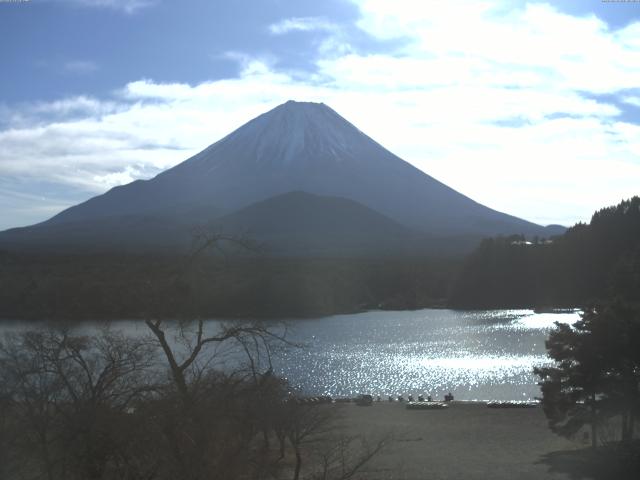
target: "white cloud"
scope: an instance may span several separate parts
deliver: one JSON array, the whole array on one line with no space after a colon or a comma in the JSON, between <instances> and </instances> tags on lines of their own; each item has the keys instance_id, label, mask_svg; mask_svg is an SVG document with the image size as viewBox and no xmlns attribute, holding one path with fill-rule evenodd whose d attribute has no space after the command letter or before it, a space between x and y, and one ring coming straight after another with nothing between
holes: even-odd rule
<instances>
[{"instance_id":1,"label":"white cloud","mask_svg":"<svg viewBox=\"0 0 640 480\"><path fill-rule=\"evenodd\" d=\"M268 27L270 32L275 35L281 35L295 31L316 31L320 30L329 31L336 30L336 25L321 17L294 17L290 18L284 19L279 22L272 24Z\"/></svg>"},{"instance_id":2,"label":"white cloud","mask_svg":"<svg viewBox=\"0 0 640 480\"><path fill-rule=\"evenodd\" d=\"M622 30L610 32L605 23L596 17L575 17L564 14L548 4L527 4L509 9L504 8L510 3L496 0L480 2L454 1L446 2L403 0L388 2L381 0L356 0L364 15L359 25L369 33L380 38L401 37L412 39L405 53L410 57L458 60L464 64L473 61L493 67L544 75L558 87L600 92L636 87L640 79L640 50L634 47L638 44L638 27L635 23Z\"/></svg>"},{"instance_id":3,"label":"white cloud","mask_svg":"<svg viewBox=\"0 0 640 480\"><path fill-rule=\"evenodd\" d=\"M623 97L622 100L623 102L636 107L640 107L640 97L634 96L626 96L628 97Z\"/></svg>"},{"instance_id":4,"label":"white cloud","mask_svg":"<svg viewBox=\"0 0 640 480\"><path fill-rule=\"evenodd\" d=\"M596 17L571 17L546 4L509 8L496 1L472 2L427 2L360 0L360 28L379 39L403 37L397 51L384 54L358 54L345 41L341 33L333 31L319 49L318 71L305 77L278 72L271 61L230 53L243 67L239 78L207 82L196 85L159 83L149 79L129 83L111 100L77 97L31 107L27 114L41 121L9 120L12 127L0 132L0 177L41 178L87 191L87 196L136 178L146 178L187 158L257 115L289 99L323 101L396 154L472 198L491 207L541 223L569 223L588 219L594 210L640 192L640 126L620 121L618 106L589 98L605 93L611 95L640 85L640 51L637 41L640 23L613 32ZM634 95L620 95L620 100L634 106L640 103Z\"/></svg>"}]
</instances>

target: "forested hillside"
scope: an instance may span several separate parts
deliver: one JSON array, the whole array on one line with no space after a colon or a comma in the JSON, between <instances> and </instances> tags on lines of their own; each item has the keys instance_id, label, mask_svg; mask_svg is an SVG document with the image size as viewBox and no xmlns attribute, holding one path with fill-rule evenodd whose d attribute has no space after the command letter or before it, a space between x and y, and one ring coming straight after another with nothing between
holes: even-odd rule
<instances>
[{"instance_id":1,"label":"forested hillside","mask_svg":"<svg viewBox=\"0 0 640 480\"><path fill-rule=\"evenodd\" d=\"M617 296L629 301L638 301L640 289L640 197L634 197L615 206L602 209L594 214L589 224L578 224L568 230L564 235L551 239L527 241L521 237L502 237L484 240L468 258L453 286L450 304L455 307L466 308L539 307L581 306L588 301L606 297Z\"/></svg>"},{"instance_id":2,"label":"forested hillside","mask_svg":"<svg viewBox=\"0 0 640 480\"><path fill-rule=\"evenodd\" d=\"M86 319L214 317L284 317L317 316L373 309L411 309L445 305L450 284L459 262L446 259L436 260L421 258L316 258L228 257L204 256L188 267L185 257L172 256L94 255L19 255L0 252L0 319Z\"/></svg>"}]
</instances>

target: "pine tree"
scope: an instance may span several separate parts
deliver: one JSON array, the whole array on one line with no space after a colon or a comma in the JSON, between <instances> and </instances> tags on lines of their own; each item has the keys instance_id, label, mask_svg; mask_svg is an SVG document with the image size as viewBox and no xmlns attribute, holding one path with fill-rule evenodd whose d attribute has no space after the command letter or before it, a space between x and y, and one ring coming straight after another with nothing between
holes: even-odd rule
<instances>
[{"instance_id":1,"label":"pine tree","mask_svg":"<svg viewBox=\"0 0 640 480\"><path fill-rule=\"evenodd\" d=\"M622 441L628 441L633 438L635 422L640 409L640 352L637 347L640 343L640 311L625 304L615 302L605 305L595 306L586 310L581 319L572 326L557 323L546 344L549 356L557 363L552 367L536 368L535 373L541 378L542 404L552 430L563 436L572 437L588 424L591 429L592 447L598 444L598 424L613 417L621 417Z\"/></svg>"}]
</instances>

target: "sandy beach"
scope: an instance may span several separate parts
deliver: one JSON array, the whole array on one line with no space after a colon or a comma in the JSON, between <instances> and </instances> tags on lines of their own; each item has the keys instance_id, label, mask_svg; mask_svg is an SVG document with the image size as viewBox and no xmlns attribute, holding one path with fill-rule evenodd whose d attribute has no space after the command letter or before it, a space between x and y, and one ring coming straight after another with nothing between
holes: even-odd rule
<instances>
[{"instance_id":1,"label":"sandy beach","mask_svg":"<svg viewBox=\"0 0 640 480\"><path fill-rule=\"evenodd\" d=\"M358 478L365 479L433 480L474 479L512 480L517 479L570 479L569 475L550 467L549 456L554 457L554 452L582 449L586 446L582 442L566 440L552 433L547 426L546 418L540 407L525 409L490 409L483 403L453 402L446 410L406 410L405 404L381 402L369 407L360 407L350 404L343 406L344 424L348 434L364 434L372 440L391 433L392 437L385 449L372 460Z\"/></svg>"}]
</instances>

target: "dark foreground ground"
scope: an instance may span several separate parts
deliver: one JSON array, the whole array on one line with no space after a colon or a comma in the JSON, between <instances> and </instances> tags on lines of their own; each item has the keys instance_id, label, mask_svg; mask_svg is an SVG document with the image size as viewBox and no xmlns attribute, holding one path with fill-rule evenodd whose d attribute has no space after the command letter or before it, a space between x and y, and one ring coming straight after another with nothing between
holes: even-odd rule
<instances>
[{"instance_id":1,"label":"dark foreground ground","mask_svg":"<svg viewBox=\"0 0 640 480\"><path fill-rule=\"evenodd\" d=\"M406 410L404 404L381 402L369 407L346 405L343 409L346 434L365 434L372 440L384 435L393 435L387 447L370 462L358 478L363 479L439 480L490 479L494 480L537 479L613 479L640 478L640 472L618 471L622 468L619 459L604 458L601 453L594 454L581 436L579 441L570 441L555 435L548 428L542 408L520 409L488 409L487 405L455 402L446 410L430 410L426 411Z\"/></svg>"}]
</instances>

